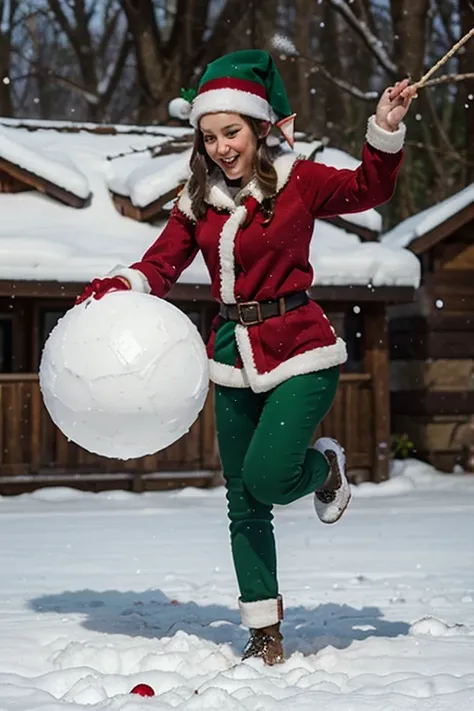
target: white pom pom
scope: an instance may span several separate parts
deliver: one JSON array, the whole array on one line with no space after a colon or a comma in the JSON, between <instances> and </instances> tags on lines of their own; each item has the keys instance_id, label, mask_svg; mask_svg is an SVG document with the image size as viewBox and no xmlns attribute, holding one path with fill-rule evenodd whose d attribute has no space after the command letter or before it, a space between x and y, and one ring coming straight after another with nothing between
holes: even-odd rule
<instances>
[{"instance_id":1,"label":"white pom pom","mask_svg":"<svg viewBox=\"0 0 474 711\"><path fill-rule=\"evenodd\" d=\"M168 109L170 116L177 118L181 120L186 120L189 118L191 111L191 104L187 101L180 97L178 97L173 99L169 102Z\"/></svg>"}]
</instances>

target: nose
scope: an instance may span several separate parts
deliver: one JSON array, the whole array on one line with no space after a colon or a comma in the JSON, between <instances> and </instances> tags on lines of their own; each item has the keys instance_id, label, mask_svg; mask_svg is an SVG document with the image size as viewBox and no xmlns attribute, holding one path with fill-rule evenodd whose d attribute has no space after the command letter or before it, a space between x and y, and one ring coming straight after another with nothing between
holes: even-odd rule
<instances>
[{"instance_id":1,"label":"nose","mask_svg":"<svg viewBox=\"0 0 474 711\"><path fill-rule=\"evenodd\" d=\"M222 137L217 139L217 151L218 155L223 156L227 154L229 150L229 146L227 144L225 137Z\"/></svg>"}]
</instances>

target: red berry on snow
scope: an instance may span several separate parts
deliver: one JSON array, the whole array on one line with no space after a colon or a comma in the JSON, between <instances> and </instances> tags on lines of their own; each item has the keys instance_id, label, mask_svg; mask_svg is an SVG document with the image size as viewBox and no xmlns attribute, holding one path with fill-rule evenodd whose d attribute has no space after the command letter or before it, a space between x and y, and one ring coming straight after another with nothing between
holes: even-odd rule
<instances>
[{"instance_id":1,"label":"red berry on snow","mask_svg":"<svg viewBox=\"0 0 474 711\"><path fill-rule=\"evenodd\" d=\"M131 694L135 694L146 697L150 697L156 695L152 687L144 683L140 683L133 688L130 692Z\"/></svg>"}]
</instances>

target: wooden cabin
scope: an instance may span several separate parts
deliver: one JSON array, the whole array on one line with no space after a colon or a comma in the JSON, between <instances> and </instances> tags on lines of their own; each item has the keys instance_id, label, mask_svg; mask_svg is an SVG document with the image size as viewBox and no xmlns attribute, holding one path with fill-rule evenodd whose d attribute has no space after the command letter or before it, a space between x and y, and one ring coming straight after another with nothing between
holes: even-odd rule
<instances>
[{"instance_id":1,"label":"wooden cabin","mask_svg":"<svg viewBox=\"0 0 474 711\"><path fill-rule=\"evenodd\" d=\"M428 461L442 471L452 472L457 466L474 473L474 183L458 194L402 223L384 237L382 241L395 246L406 246L421 259L422 283L413 303L390 308L391 408L393 433L406 434L416 447L416 456Z\"/></svg>"},{"instance_id":2,"label":"wooden cabin","mask_svg":"<svg viewBox=\"0 0 474 711\"><path fill-rule=\"evenodd\" d=\"M92 490L123 488L138 491L190 485L210 486L219 478L220 469L213 416L212 387L203 411L189 433L167 449L154 455L124 462L93 455L71 442L54 426L42 402L37 373L43 345L58 319L73 305L76 296L91 277L105 273L117 263L129 264L140 256L163 225L182 178L180 165L160 164L160 157L168 159L176 145L176 160L184 158L187 138L183 129L120 127L98 127L9 121L2 129L10 141L19 140L32 150L52 147L68 156L91 184L87 204L71 206L40 189L17 194L7 189L0 197L3 219L0 228L0 267L0 494L10 494L50 485L65 485ZM407 250L396 250L400 261L393 274L383 268L385 248L375 242L382 222L374 210L365 216L340 216L331 224L319 223L317 235L326 248L320 253L316 250L313 262L322 284L311 287L310 296L320 303L349 347L349 360L344 369L335 404L320 430L339 439L347 450L349 473L353 481L382 481L388 477L390 457L389 354L387 307L412 301L415 297L418 262ZM210 298L209 280L198 259L182 276L167 297L188 315L206 339L217 306ZM76 184L56 171L62 196ZM336 151L335 162L345 160L350 168L357 161ZM317 152L313 144L299 144L309 157ZM373 270L358 273L356 264L362 265ZM326 249L335 242L338 250ZM114 174L114 160L120 167ZM149 148L159 142L161 149Z\"/></svg>"}]
</instances>

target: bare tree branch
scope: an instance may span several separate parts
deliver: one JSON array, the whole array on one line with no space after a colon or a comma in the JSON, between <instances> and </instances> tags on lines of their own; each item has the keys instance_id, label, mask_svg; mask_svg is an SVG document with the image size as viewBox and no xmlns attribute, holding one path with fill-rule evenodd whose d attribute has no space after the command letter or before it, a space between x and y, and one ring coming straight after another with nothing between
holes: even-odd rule
<instances>
[{"instance_id":1,"label":"bare tree branch","mask_svg":"<svg viewBox=\"0 0 474 711\"><path fill-rule=\"evenodd\" d=\"M467 33L433 66L423 75L420 80L416 82L416 87L420 88L425 85L431 75L433 74L442 66L468 41L474 36L474 27Z\"/></svg>"},{"instance_id":2,"label":"bare tree branch","mask_svg":"<svg viewBox=\"0 0 474 711\"><path fill-rule=\"evenodd\" d=\"M89 104L95 105L99 106L101 99L100 95L89 90L88 90L67 77L62 76L54 72L48 71L48 77L52 80L79 94L84 97Z\"/></svg>"},{"instance_id":3,"label":"bare tree branch","mask_svg":"<svg viewBox=\"0 0 474 711\"><path fill-rule=\"evenodd\" d=\"M108 11L104 19L105 23L104 30L97 49L99 56L104 56L109 46L109 44L117 31L120 18L123 16L121 8L119 6L109 18Z\"/></svg>"},{"instance_id":4,"label":"bare tree branch","mask_svg":"<svg viewBox=\"0 0 474 711\"><path fill-rule=\"evenodd\" d=\"M317 70L329 81L343 91L357 99L371 103L375 101L379 98L379 93L374 91L369 91L365 92L354 86L342 79L334 77L326 70L324 66L320 65Z\"/></svg>"},{"instance_id":5,"label":"bare tree branch","mask_svg":"<svg viewBox=\"0 0 474 711\"><path fill-rule=\"evenodd\" d=\"M444 1L445 0L434 0L440 18L442 23L443 29L450 45L454 45L456 38L454 34L451 22L451 19L453 11L453 7L447 8Z\"/></svg>"},{"instance_id":6,"label":"bare tree branch","mask_svg":"<svg viewBox=\"0 0 474 711\"><path fill-rule=\"evenodd\" d=\"M391 77L397 77L399 74L399 67L391 60L387 51L378 37L374 35L368 26L356 16L348 4L343 0L328 0L332 8L337 12L342 15L348 24L362 39L380 64Z\"/></svg>"},{"instance_id":7,"label":"bare tree branch","mask_svg":"<svg viewBox=\"0 0 474 711\"><path fill-rule=\"evenodd\" d=\"M32 63L34 69L26 74L15 76L12 80L12 84L22 81L29 78L36 78L45 76L50 80L55 82L79 94L85 98L87 102L96 105L100 104L100 96L97 94L89 91L69 78L58 74L49 68L36 66Z\"/></svg>"},{"instance_id":8,"label":"bare tree branch","mask_svg":"<svg viewBox=\"0 0 474 711\"><path fill-rule=\"evenodd\" d=\"M335 77L327 70L323 64L310 57L302 55L297 55L297 59L305 62L309 64L313 67L312 72L318 72L324 77L336 86L343 91L360 100L371 102L379 98L379 93L374 91L364 92L357 87L342 79ZM280 51L280 58L289 59L295 59L295 54L285 54Z\"/></svg>"},{"instance_id":9,"label":"bare tree branch","mask_svg":"<svg viewBox=\"0 0 474 711\"><path fill-rule=\"evenodd\" d=\"M405 143L406 146L417 148L423 150L428 150L434 154L439 154L441 158L445 158L446 154L445 150L432 145L433 144L428 144L423 141L410 140L406 140ZM464 156L459 153L453 153L450 157L461 164L466 165L472 165L474 168L474 163L470 163Z\"/></svg>"},{"instance_id":10,"label":"bare tree branch","mask_svg":"<svg viewBox=\"0 0 474 711\"><path fill-rule=\"evenodd\" d=\"M462 81L474 79L474 73L465 73L463 74L453 74L443 75L435 79L428 80L423 86L423 88L426 87L435 86L447 83L463 82Z\"/></svg>"},{"instance_id":11,"label":"bare tree branch","mask_svg":"<svg viewBox=\"0 0 474 711\"><path fill-rule=\"evenodd\" d=\"M66 35L77 56L79 57L81 52L81 48L78 36L74 31L73 27L63 9L59 0L48 0L49 7L53 12L61 28Z\"/></svg>"},{"instance_id":12,"label":"bare tree branch","mask_svg":"<svg viewBox=\"0 0 474 711\"><path fill-rule=\"evenodd\" d=\"M246 15L249 9L249 5L248 0L227 0L218 17L214 25L211 35L202 49L198 57L198 62L204 66L210 61L220 54L224 53L230 33L234 31L241 21Z\"/></svg>"}]
</instances>

